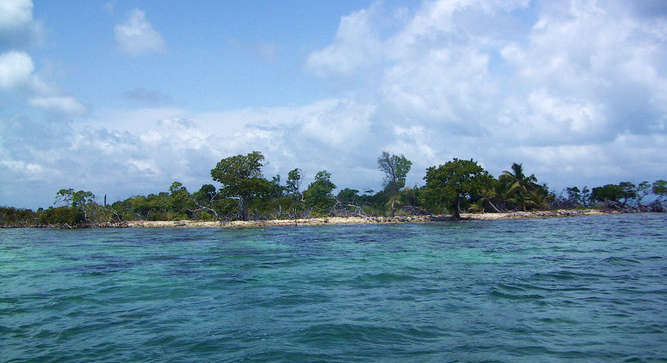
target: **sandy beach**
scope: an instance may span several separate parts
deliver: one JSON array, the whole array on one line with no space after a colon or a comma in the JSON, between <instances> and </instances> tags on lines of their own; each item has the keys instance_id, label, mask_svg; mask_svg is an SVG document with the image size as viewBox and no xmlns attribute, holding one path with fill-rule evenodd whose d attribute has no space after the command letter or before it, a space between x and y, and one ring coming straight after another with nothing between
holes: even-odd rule
<instances>
[{"instance_id":1,"label":"sandy beach","mask_svg":"<svg viewBox=\"0 0 667 363\"><path fill-rule=\"evenodd\" d=\"M367 224L425 223L452 220L452 215L423 215L418 216L374 217L330 217L295 219L258 220L254 221L198 221L190 220L168 221L127 221L127 227L136 228L241 228L275 226L301 226ZM461 217L465 220L489 220L539 218L568 217L609 214L611 213L592 209L585 210L564 210L496 213L462 213Z\"/></svg>"}]
</instances>

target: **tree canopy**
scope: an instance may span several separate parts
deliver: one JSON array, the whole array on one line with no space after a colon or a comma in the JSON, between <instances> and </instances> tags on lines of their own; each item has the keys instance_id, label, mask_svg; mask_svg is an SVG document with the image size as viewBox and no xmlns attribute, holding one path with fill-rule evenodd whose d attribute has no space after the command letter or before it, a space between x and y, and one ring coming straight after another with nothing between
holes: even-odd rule
<instances>
[{"instance_id":1,"label":"tree canopy","mask_svg":"<svg viewBox=\"0 0 667 363\"><path fill-rule=\"evenodd\" d=\"M667 194L667 181L665 180L658 180L653 183L652 188L652 192L656 195L661 198L664 198Z\"/></svg>"},{"instance_id":2,"label":"tree canopy","mask_svg":"<svg viewBox=\"0 0 667 363\"><path fill-rule=\"evenodd\" d=\"M613 202L617 202L626 195L624 188L619 185L612 184L608 184L600 187L594 187L592 190L591 199L594 201L603 202L607 202L611 201Z\"/></svg>"},{"instance_id":3,"label":"tree canopy","mask_svg":"<svg viewBox=\"0 0 667 363\"><path fill-rule=\"evenodd\" d=\"M451 210L454 214L455 218L460 218L460 213L462 208L469 203L478 199L483 188L490 183L492 178L489 173L473 160L462 160L455 158L453 160L437 167L429 167L424 178L426 182L424 193L424 202L428 208L437 209L445 208Z\"/></svg>"},{"instance_id":4,"label":"tree canopy","mask_svg":"<svg viewBox=\"0 0 667 363\"><path fill-rule=\"evenodd\" d=\"M88 191L79 190L75 191L71 188L68 189L60 189L57 193L55 199L55 204L61 203L62 204L68 205L71 207L82 207L89 203L94 202L95 196L92 192Z\"/></svg>"},{"instance_id":5,"label":"tree canopy","mask_svg":"<svg viewBox=\"0 0 667 363\"><path fill-rule=\"evenodd\" d=\"M377 161L379 170L383 171L385 175L384 180L384 192L386 199L385 205L390 206L392 218L395 214L395 209L396 203L401 203L400 190L404 187L407 174L411 168L412 162L409 160L402 154L400 156L388 153L383 151Z\"/></svg>"},{"instance_id":6,"label":"tree canopy","mask_svg":"<svg viewBox=\"0 0 667 363\"><path fill-rule=\"evenodd\" d=\"M407 174L410 170L413 163L402 154L399 156L383 151L377 161L378 165L378 169L385 173L384 182L385 189L394 193L401 189L405 186L405 182Z\"/></svg>"},{"instance_id":7,"label":"tree canopy","mask_svg":"<svg viewBox=\"0 0 667 363\"><path fill-rule=\"evenodd\" d=\"M315 175L315 179L308 187L304 193L304 198L307 206L312 209L313 213L316 215L323 215L328 214L335 203L335 199L332 193L336 186L331 180L331 174L325 170L321 170Z\"/></svg>"},{"instance_id":8,"label":"tree canopy","mask_svg":"<svg viewBox=\"0 0 667 363\"><path fill-rule=\"evenodd\" d=\"M300 190L301 184L302 175L301 173L301 169L296 168L288 172L288 177L286 183L286 189L287 193L293 196L298 196Z\"/></svg>"},{"instance_id":9,"label":"tree canopy","mask_svg":"<svg viewBox=\"0 0 667 363\"><path fill-rule=\"evenodd\" d=\"M393 216L397 210L400 215L437 214L449 211L458 219L461 212L501 212L523 210L543 210L557 208L609 208L628 211L664 211L664 199L667 194L667 181L661 179L654 182L643 181L637 184L628 181L591 188L574 186L565 188L557 199L545 184L540 184L534 174L527 175L521 163L514 163L496 179L473 160L454 159L442 165L429 167L426 172L424 186L405 187L406 176L413 164L403 155L398 156L383 152L377 160L377 168L384 172L383 188L379 191L342 188L334 198L335 185L330 172L320 170L302 194L301 187L303 172L298 168L290 170L283 185L279 173L267 181L262 174L265 158L259 151L222 158L211 171L211 178L222 185L218 189L212 184L203 184L197 192L190 194L183 183L175 181L164 191L143 195L138 195L106 205L97 205L93 192L68 188L58 190L53 207L35 211L0 206L0 226L58 225L69 228L101 222L119 222L133 220L168 220L193 219L206 221L244 219L295 219L312 216ZM642 204L645 199L650 200L647 205Z\"/></svg>"},{"instance_id":10,"label":"tree canopy","mask_svg":"<svg viewBox=\"0 0 667 363\"><path fill-rule=\"evenodd\" d=\"M259 152L255 151L245 155L238 155L222 159L211 172L212 179L222 184L219 192L228 197L238 198L241 217L244 221L248 219L248 203L256 198L260 198L267 194L271 189L270 182L262 177L262 171L264 156Z\"/></svg>"}]
</instances>

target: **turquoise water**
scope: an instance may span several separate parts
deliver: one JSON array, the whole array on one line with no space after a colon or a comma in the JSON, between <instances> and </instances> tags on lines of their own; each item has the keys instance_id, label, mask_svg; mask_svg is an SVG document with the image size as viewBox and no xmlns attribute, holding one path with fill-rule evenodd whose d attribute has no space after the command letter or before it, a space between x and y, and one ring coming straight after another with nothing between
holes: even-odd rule
<instances>
[{"instance_id":1,"label":"turquoise water","mask_svg":"<svg viewBox=\"0 0 667 363\"><path fill-rule=\"evenodd\" d=\"M569 361L579 359L587 361L659 360L667 357L667 219L665 213L530 220L482 221L422 224L263 228L238 230L181 229L53 230L22 229L0 230L0 361L456 361Z\"/></svg>"}]
</instances>

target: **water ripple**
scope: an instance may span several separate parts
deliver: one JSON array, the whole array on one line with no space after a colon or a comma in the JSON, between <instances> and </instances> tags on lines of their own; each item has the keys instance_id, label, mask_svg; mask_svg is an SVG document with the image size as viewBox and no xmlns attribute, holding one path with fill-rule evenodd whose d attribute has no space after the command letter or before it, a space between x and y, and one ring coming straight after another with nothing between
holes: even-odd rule
<instances>
[{"instance_id":1,"label":"water ripple","mask_svg":"<svg viewBox=\"0 0 667 363\"><path fill-rule=\"evenodd\" d=\"M0 230L0 361L522 361L649 361L667 358L667 222L664 213L556 219L361 226L282 227L240 230L88 230L76 231L28 230Z\"/></svg>"}]
</instances>

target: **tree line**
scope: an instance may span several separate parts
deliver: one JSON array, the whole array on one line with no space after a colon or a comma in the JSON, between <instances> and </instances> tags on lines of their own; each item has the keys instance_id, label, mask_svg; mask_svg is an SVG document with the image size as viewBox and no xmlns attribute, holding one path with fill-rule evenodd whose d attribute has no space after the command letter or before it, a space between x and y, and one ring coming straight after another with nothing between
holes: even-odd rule
<instances>
[{"instance_id":1,"label":"tree line","mask_svg":"<svg viewBox=\"0 0 667 363\"><path fill-rule=\"evenodd\" d=\"M93 192L63 188L57 192L53 206L35 211L0 206L0 226L62 225L71 226L139 220L176 220L189 219L207 221L274 219L290 219L325 216L384 216L451 213L457 219L462 212L497 212L587 208L591 207L643 211L664 211L663 201L667 192L666 180L644 181L636 185L627 181L590 188L571 186L558 195L553 192L533 174L526 175L521 163L514 163L496 178L475 161L455 158L441 165L429 167L424 177L424 186L406 187L406 177L413 164L403 155L395 155L384 152L377 158L377 168L384 173L383 188L379 191L344 188L337 193L332 174L325 170L318 171L309 185L302 189L303 174L301 169L296 168L288 172L284 184L279 174L267 179L262 173L265 157L259 151L222 158L210 172L213 184L205 184L191 194L184 185L177 181L173 182L167 191L135 196L107 205L105 196L104 203L99 205Z\"/></svg>"}]
</instances>

